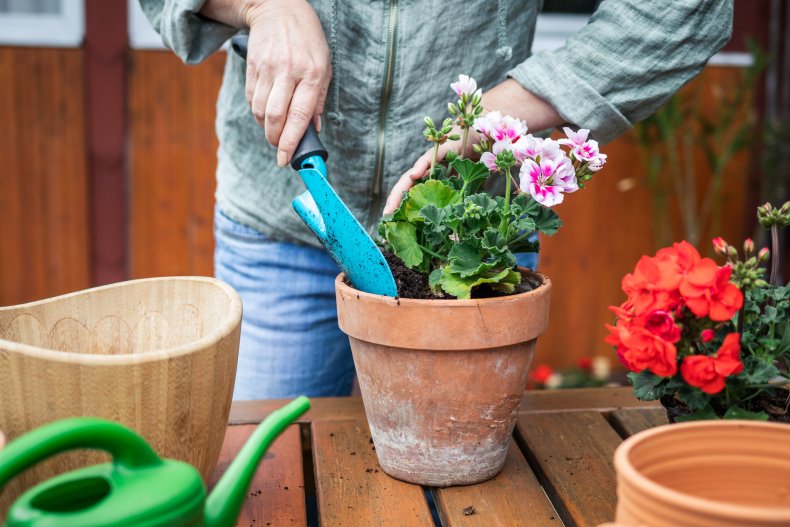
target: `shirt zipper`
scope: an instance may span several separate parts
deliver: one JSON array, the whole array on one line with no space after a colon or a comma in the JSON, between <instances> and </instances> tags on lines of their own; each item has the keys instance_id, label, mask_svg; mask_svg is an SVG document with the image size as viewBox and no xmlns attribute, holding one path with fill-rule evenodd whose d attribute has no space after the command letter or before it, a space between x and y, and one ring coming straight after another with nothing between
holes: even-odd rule
<instances>
[{"instance_id":1,"label":"shirt zipper","mask_svg":"<svg viewBox=\"0 0 790 527\"><path fill-rule=\"evenodd\" d=\"M377 215L382 195L383 169L385 149L386 127L388 104L392 89L394 73L394 65L396 56L398 5L398 0L391 0L389 9L387 47L387 61L380 101L379 120L377 132L377 144L375 162L372 202L369 224L375 226L378 220Z\"/></svg>"}]
</instances>

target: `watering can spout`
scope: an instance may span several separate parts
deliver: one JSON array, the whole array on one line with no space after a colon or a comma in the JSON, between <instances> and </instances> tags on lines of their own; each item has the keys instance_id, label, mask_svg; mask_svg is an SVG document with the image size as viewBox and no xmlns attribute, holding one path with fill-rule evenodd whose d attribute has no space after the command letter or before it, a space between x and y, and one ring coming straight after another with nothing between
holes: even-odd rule
<instances>
[{"instance_id":1,"label":"watering can spout","mask_svg":"<svg viewBox=\"0 0 790 527\"><path fill-rule=\"evenodd\" d=\"M204 519L206 527L232 527L236 522L253 477L266 450L281 432L311 407L308 397L300 396L281 408L273 412L261 423L242 448L206 501Z\"/></svg>"}]
</instances>

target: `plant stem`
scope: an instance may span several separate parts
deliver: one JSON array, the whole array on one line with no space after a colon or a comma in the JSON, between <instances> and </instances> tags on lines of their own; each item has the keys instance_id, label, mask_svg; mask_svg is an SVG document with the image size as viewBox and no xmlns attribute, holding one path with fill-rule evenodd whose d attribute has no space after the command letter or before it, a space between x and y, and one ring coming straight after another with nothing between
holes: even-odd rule
<instances>
[{"instance_id":1,"label":"plant stem","mask_svg":"<svg viewBox=\"0 0 790 527\"><path fill-rule=\"evenodd\" d=\"M772 247L771 260L772 260L771 265L770 284L774 286L778 286L780 261L779 246L779 240L778 225L775 224L771 226L771 243Z\"/></svg>"},{"instance_id":2,"label":"plant stem","mask_svg":"<svg viewBox=\"0 0 790 527\"><path fill-rule=\"evenodd\" d=\"M434 257L439 259L443 259L443 257L437 253L426 247L424 245L418 244L418 247L423 251Z\"/></svg>"},{"instance_id":3,"label":"plant stem","mask_svg":"<svg viewBox=\"0 0 790 527\"><path fill-rule=\"evenodd\" d=\"M437 141L434 146L433 156L432 158L430 170L429 174L429 178L430 180L433 176L434 168L436 163L437 163L439 144Z\"/></svg>"},{"instance_id":4,"label":"plant stem","mask_svg":"<svg viewBox=\"0 0 790 527\"><path fill-rule=\"evenodd\" d=\"M463 133L462 143L461 148L459 154L460 157L463 158L465 157L466 147L468 136L469 128L465 126Z\"/></svg>"}]
</instances>

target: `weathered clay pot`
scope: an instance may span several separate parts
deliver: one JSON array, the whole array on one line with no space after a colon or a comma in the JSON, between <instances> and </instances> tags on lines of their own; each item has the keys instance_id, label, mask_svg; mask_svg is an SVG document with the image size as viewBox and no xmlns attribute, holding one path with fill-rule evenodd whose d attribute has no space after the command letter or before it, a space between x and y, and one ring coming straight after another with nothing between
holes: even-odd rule
<instances>
[{"instance_id":1,"label":"weathered clay pot","mask_svg":"<svg viewBox=\"0 0 790 527\"><path fill-rule=\"evenodd\" d=\"M548 320L551 283L546 276L534 273L541 285L535 290L510 296L475 300L430 300L398 299L361 292L345 284L341 274L336 281L339 326L349 336L364 404L379 462L385 472L399 479L428 486L445 486L477 483L494 477L502 468L526 381L537 338L545 330Z\"/></svg>"},{"instance_id":2,"label":"weathered clay pot","mask_svg":"<svg viewBox=\"0 0 790 527\"><path fill-rule=\"evenodd\" d=\"M139 432L162 457L184 460L197 468L208 482L214 470L222 446L230 408L237 360L241 315L241 299L231 287L215 279L199 277L176 277L136 280L91 289L23 305L0 308L0 427L10 440L44 424L67 417L90 416L114 420ZM0 495L0 515L21 492L52 476L107 459L103 454L77 450L36 465L15 479Z\"/></svg>"},{"instance_id":3,"label":"weathered clay pot","mask_svg":"<svg viewBox=\"0 0 790 527\"><path fill-rule=\"evenodd\" d=\"M614 461L618 477L616 522L619 527L675 527L679 526L714 527L761 527L790 525L790 425L745 421L706 421L662 426L639 433L625 441L616 451Z\"/></svg>"}]
</instances>

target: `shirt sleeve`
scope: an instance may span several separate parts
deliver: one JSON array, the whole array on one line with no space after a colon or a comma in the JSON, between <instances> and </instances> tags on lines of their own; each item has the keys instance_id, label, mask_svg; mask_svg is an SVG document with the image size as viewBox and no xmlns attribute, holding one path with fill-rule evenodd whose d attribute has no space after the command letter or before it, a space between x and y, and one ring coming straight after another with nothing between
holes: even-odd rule
<instances>
[{"instance_id":1,"label":"shirt sleeve","mask_svg":"<svg viewBox=\"0 0 790 527\"><path fill-rule=\"evenodd\" d=\"M603 0L587 25L569 38L564 46L556 50L539 52L509 71L508 75L528 90L551 104L564 119L577 126L591 129L591 136L603 143L610 141L655 111L686 83L700 72L708 60L729 40L732 29L733 0L667 0L660 2L647 2L643 0Z\"/></svg>"},{"instance_id":2,"label":"shirt sleeve","mask_svg":"<svg viewBox=\"0 0 790 527\"><path fill-rule=\"evenodd\" d=\"M154 28L161 37L165 45L186 63L193 64L200 63L217 50L231 37L240 30L215 21L198 14L206 0L140 0L141 7Z\"/></svg>"}]
</instances>

